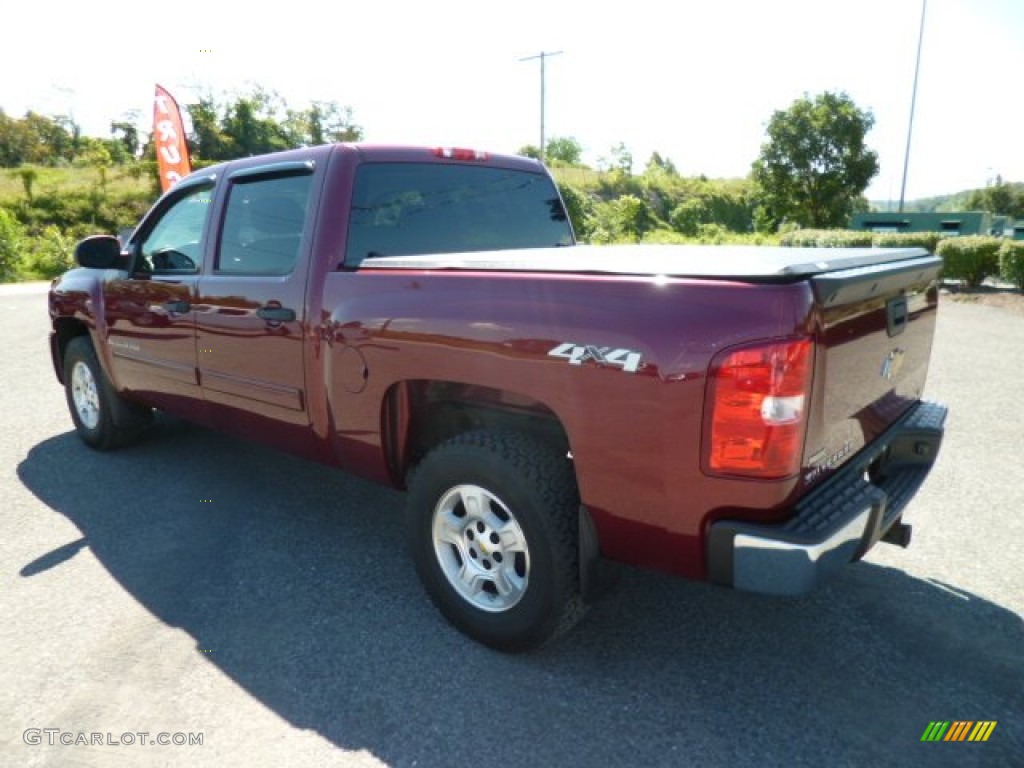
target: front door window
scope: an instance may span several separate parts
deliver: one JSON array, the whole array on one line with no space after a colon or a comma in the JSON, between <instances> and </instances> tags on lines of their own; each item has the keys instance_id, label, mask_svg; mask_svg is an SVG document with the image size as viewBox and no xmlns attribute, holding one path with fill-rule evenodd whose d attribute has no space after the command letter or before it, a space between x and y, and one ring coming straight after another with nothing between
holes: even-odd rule
<instances>
[{"instance_id":1,"label":"front door window","mask_svg":"<svg viewBox=\"0 0 1024 768\"><path fill-rule=\"evenodd\" d=\"M201 251L203 236L211 206L211 188L200 188L175 201L163 214L140 244L140 259L137 263L137 270L157 274L194 274L198 272L202 257Z\"/></svg>"}]
</instances>

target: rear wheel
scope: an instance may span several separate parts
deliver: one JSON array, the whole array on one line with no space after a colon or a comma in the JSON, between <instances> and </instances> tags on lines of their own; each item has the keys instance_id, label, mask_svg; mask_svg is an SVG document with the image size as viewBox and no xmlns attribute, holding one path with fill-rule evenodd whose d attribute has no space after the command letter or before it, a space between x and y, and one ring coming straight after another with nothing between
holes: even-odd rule
<instances>
[{"instance_id":1,"label":"rear wheel","mask_svg":"<svg viewBox=\"0 0 1024 768\"><path fill-rule=\"evenodd\" d=\"M151 410L121 398L115 391L101 368L90 340L83 335L69 341L64 356L64 377L68 406L78 434L83 441L91 447L103 450L124 445L136 439L152 418Z\"/></svg>"},{"instance_id":2,"label":"rear wheel","mask_svg":"<svg viewBox=\"0 0 1024 768\"><path fill-rule=\"evenodd\" d=\"M430 597L445 617L464 633L488 646L507 651L529 650L569 630L583 614L578 572L578 497L571 463L566 456L543 443L523 434L481 431L456 436L433 450L416 469L410 482L408 535L417 571Z\"/></svg>"}]
</instances>

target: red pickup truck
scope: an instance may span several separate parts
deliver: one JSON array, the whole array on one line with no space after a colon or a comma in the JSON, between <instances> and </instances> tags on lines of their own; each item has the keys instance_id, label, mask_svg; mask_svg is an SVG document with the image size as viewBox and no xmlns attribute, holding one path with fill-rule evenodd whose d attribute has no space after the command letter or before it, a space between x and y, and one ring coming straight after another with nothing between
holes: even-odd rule
<instances>
[{"instance_id":1,"label":"red pickup truck","mask_svg":"<svg viewBox=\"0 0 1024 768\"><path fill-rule=\"evenodd\" d=\"M575 624L611 561L655 568L744 590L799 595L839 565L861 558L878 540L907 546L910 532L902 511L935 463L947 409L921 400L935 327L940 260L922 250L873 250L577 245L557 188L537 161L470 151L338 144L234 161L195 172L162 196L124 245L107 235L86 239L75 249L79 267L55 280L49 297L51 354L77 430L87 445L106 450L136 438L157 409L408 490L408 535L417 571L436 606L467 635L507 651L535 647Z\"/></svg>"}]
</instances>

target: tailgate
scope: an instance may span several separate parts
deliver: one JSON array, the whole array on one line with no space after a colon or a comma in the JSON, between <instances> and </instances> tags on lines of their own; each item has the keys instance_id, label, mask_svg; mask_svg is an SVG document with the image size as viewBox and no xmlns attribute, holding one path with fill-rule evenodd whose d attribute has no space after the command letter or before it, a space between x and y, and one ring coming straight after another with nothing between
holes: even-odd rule
<instances>
[{"instance_id":1,"label":"tailgate","mask_svg":"<svg viewBox=\"0 0 1024 768\"><path fill-rule=\"evenodd\" d=\"M810 279L819 315L813 396L803 463L803 477L806 485L816 484L874 440L921 398L925 383L935 327L941 259L928 255L920 255L901 261L870 265L820 274Z\"/></svg>"}]
</instances>

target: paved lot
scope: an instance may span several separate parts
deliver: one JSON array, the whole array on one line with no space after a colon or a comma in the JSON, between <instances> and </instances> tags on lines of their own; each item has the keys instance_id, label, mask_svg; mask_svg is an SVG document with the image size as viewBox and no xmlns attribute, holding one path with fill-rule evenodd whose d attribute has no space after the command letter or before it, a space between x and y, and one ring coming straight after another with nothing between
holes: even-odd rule
<instances>
[{"instance_id":1,"label":"paved lot","mask_svg":"<svg viewBox=\"0 0 1024 768\"><path fill-rule=\"evenodd\" d=\"M423 596L403 548L400 494L182 423L163 423L133 449L102 455L86 450L75 437L47 357L44 297L38 290L0 288L4 368L0 396L0 766L561 765L723 766L1024 765L1024 471L1022 467L1024 318L988 307L944 305L928 392L954 408L946 445L930 481L908 511L916 537L909 551L881 546L826 589L802 600L763 599L632 570L574 633L552 648L529 656L505 657L466 641L439 618ZM23 743L29 728L102 735L203 733L203 746L119 745L67 746ZM920 744L929 720L998 720L998 726L985 744Z\"/></svg>"}]
</instances>

